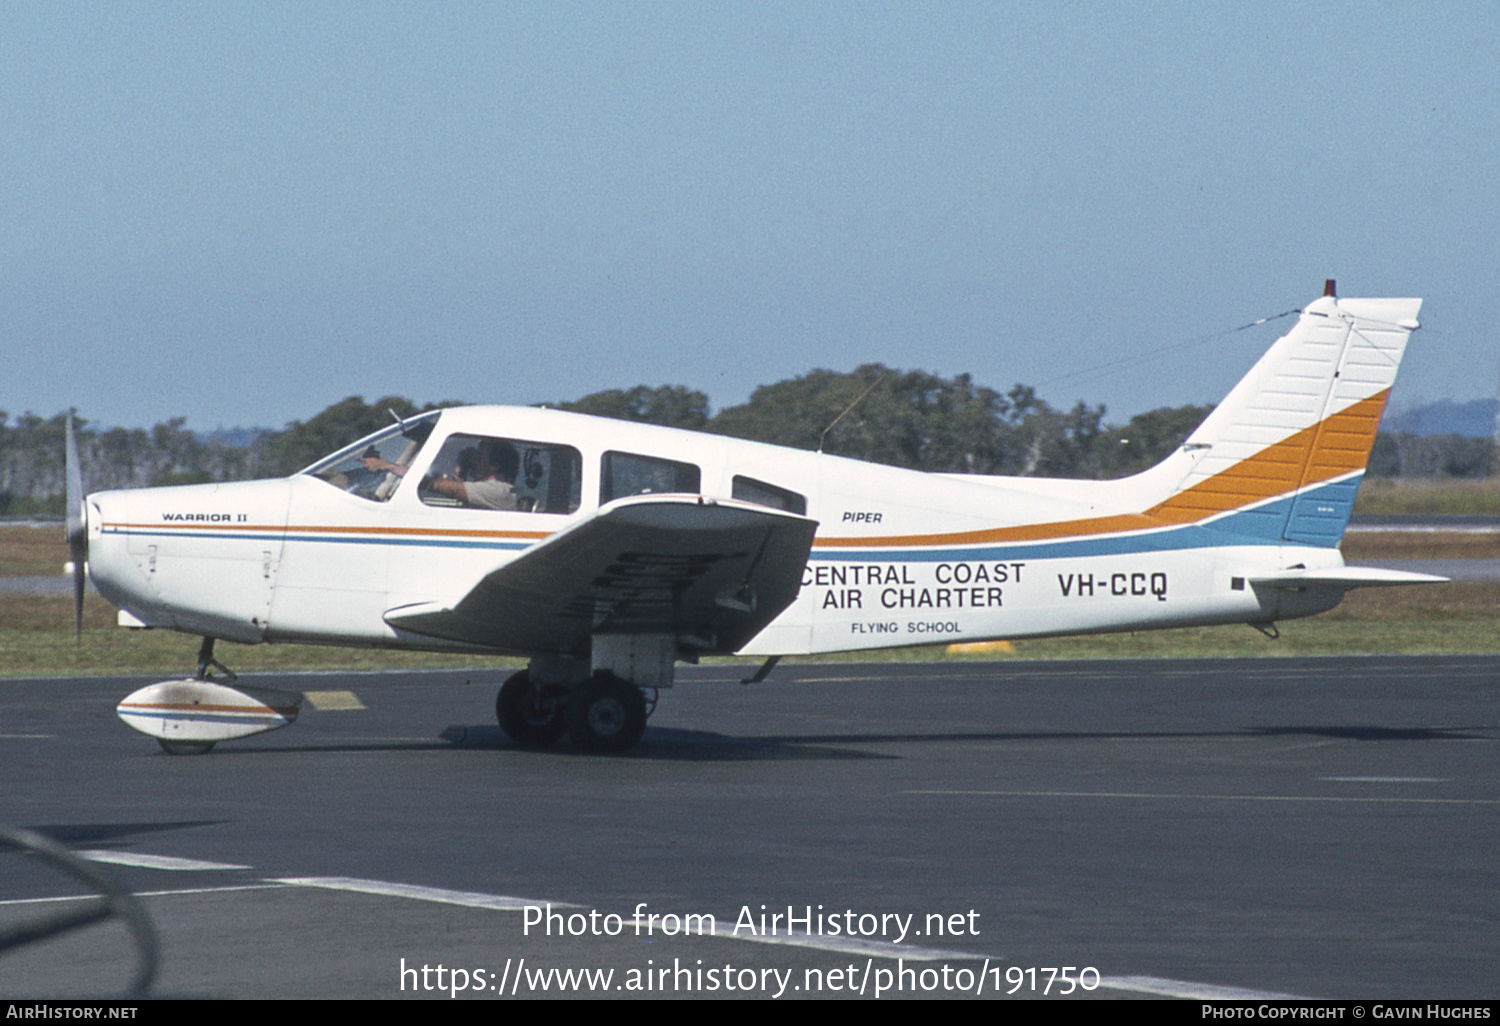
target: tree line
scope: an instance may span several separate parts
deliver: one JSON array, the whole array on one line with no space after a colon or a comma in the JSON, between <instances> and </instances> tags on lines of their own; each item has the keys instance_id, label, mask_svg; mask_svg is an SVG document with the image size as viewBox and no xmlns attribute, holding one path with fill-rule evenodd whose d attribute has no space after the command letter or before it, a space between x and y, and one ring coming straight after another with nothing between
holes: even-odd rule
<instances>
[{"instance_id":1,"label":"tree line","mask_svg":"<svg viewBox=\"0 0 1500 1026\"><path fill-rule=\"evenodd\" d=\"M710 432L933 472L1106 479L1126 476L1151 467L1175 450L1213 409L1212 405L1158 408L1135 416L1123 425L1104 424L1105 407L1078 402L1069 410L1058 410L1036 396L1034 388L1018 384L1005 394L975 384L967 373L948 379L918 371L901 371L870 363L846 374L823 370L757 388L748 402L711 415L706 394L679 386L603 391L556 407L571 411ZM1368 469L1372 477L1481 478L1499 472L1492 440L1451 434L1433 436L1381 431L1374 442Z\"/></svg>"},{"instance_id":2,"label":"tree line","mask_svg":"<svg viewBox=\"0 0 1500 1026\"><path fill-rule=\"evenodd\" d=\"M889 368L877 362L846 373L822 370L757 388L746 403L712 413L707 394L678 385L605 390L571 401L541 404L568 411L721 434L931 472L1089 478L1118 478L1152 466L1175 449L1212 409L1211 405L1162 408L1140 414L1121 425L1105 424L1106 407L1079 402L1067 410L1056 409L1020 383L1004 393L975 383L967 373L950 378ZM417 404L401 396L382 397L370 403L353 395L305 420L241 439L191 432L179 417L146 429L96 429L75 416L84 480L89 491L284 476L392 422L392 412L402 417L456 403ZM61 514L64 489L64 413L46 419L29 412L13 420L0 410L0 514ZM1383 431L1377 438L1369 467L1374 476L1482 478L1492 471L1492 441L1454 435L1430 437Z\"/></svg>"}]
</instances>

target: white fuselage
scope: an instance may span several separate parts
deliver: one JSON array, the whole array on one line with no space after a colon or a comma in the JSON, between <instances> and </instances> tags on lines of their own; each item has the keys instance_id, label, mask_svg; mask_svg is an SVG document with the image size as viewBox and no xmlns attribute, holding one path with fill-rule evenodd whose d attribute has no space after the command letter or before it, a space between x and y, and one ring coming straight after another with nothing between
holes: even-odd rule
<instances>
[{"instance_id":1,"label":"white fuselage","mask_svg":"<svg viewBox=\"0 0 1500 1026\"><path fill-rule=\"evenodd\" d=\"M433 650L471 647L398 630L385 621L387 610L456 599L529 547L599 510L605 453L625 453L690 464L700 471L698 493L711 499L744 498L741 479L805 500L805 515L819 524L797 599L741 651L754 654L789 654L1234 622L1263 622L1317 612L1338 603L1342 590L1259 590L1245 583L1260 572L1343 566L1337 548L1296 545L1241 531L1234 513L1189 524L1153 523L1139 516L1162 481L1190 472L1193 454L1182 452L1152 472L1112 483L927 474L718 436L530 408L475 407L444 410L405 473L378 502L308 473L277 480L98 493L87 499L90 566L97 587L130 621L241 642L300 642ZM473 508L425 502L418 489L450 436L498 436L577 452L579 483L570 512Z\"/></svg>"}]
</instances>

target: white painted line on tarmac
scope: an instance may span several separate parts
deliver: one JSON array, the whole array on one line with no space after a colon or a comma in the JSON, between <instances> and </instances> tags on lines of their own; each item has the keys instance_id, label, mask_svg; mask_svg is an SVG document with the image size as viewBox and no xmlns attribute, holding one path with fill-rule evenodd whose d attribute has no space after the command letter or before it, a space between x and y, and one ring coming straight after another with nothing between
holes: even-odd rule
<instances>
[{"instance_id":1,"label":"white painted line on tarmac","mask_svg":"<svg viewBox=\"0 0 1500 1026\"><path fill-rule=\"evenodd\" d=\"M255 884L135 892L137 898L164 897L300 887L307 887L401 898L498 911L522 911L527 907L582 908L574 904L344 877L297 877L269 879ZM905 946L894 942L843 936L831 936L796 932L778 936L742 935L732 931L713 935L725 939L916 962L978 960L994 957L972 952ZM1099 988L1194 1000L1308 1000L1294 995L1145 976L1100 977ZM177 869L245 869L250 867L144 854L97 851L75 853L84 858L146 868ZM0 907L92 900L98 900L99 894L24 899L0 900ZM731 923L734 917L725 917L720 921Z\"/></svg>"},{"instance_id":2,"label":"white painted line on tarmac","mask_svg":"<svg viewBox=\"0 0 1500 1026\"><path fill-rule=\"evenodd\" d=\"M242 891L277 889L285 889L286 885L275 882L254 884L132 892L132 896L137 898L220 893ZM67 902L97 900L105 896L98 893L79 895L69 895L39 898L0 900L0 907Z\"/></svg>"},{"instance_id":3,"label":"white painted line on tarmac","mask_svg":"<svg viewBox=\"0 0 1500 1026\"><path fill-rule=\"evenodd\" d=\"M295 886L310 887L413 899L445 904L504 911L520 911L527 907L542 907L548 904L555 908L576 908L580 906L560 902L444 889L345 877L296 877L292 878L277 878L273 882Z\"/></svg>"},{"instance_id":4,"label":"white painted line on tarmac","mask_svg":"<svg viewBox=\"0 0 1500 1026\"><path fill-rule=\"evenodd\" d=\"M88 861L140 868L177 871L244 870L254 868L248 865L230 864L150 854L102 850L77 850L74 854Z\"/></svg>"},{"instance_id":5,"label":"white painted line on tarmac","mask_svg":"<svg viewBox=\"0 0 1500 1026\"><path fill-rule=\"evenodd\" d=\"M24 899L12 899L0 900L0 907L52 903L100 899L101 895L97 893L80 895L71 895Z\"/></svg>"},{"instance_id":6,"label":"white painted line on tarmac","mask_svg":"<svg viewBox=\"0 0 1500 1026\"><path fill-rule=\"evenodd\" d=\"M974 961L992 957L969 952L906 946L888 941L798 933L773 937L739 935L729 932L714 934L716 938L796 947L896 960L917 961ZM334 877L281 878L276 883L412 898L420 900L505 911L519 911L528 906L544 906L550 902L471 892L463 892L378 881ZM1100 988L1188 999L1213 1000L1305 1000L1294 995L1145 976L1101 977ZM551 901L552 908L579 908L583 906ZM723 922L734 922L733 917L724 917Z\"/></svg>"},{"instance_id":7,"label":"white painted line on tarmac","mask_svg":"<svg viewBox=\"0 0 1500 1026\"><path fill-rule=\"evenodd\" d=\"M432 902L503 911L520 911L528 907L540 908L549 905L555 909L580 908L584 906L556 901L450 890L371 880L336 877L277 878L276 883L408 898ZM714 936L726 939L802 947L851 954L917 961L984 959L983 954L913 947L862 938L822 936L798 932L776 936L750 936L728 932L716 932ZM733 917L716 917L715 923L731 924L735 921Z\"/></svg>"},{"instance_id":8,"label":"white painted line on tarmac","mask_svg":"<svg viewBox=\"0 0 1500 1026\"><path fill-rule=\"evenodd\" d=\"M152 891L142 891L134 892L135 897L166 897L182 895L212 894L243 891L286 889L286 885L272 880L260 883L237 885L229 885L217 887L183 888Z\"/></svg>"},{"instance_id":9,"label":"white painted line on tarmac","mask_svg":"<svg viewBox=\"0 0 1500 1026\"><path fill-rule=\"evenodd\" d=\"M1107 792L1057 791L946 790L911 790L898 793L906 795L978 796L1011 797L1128 799L1133 800L1190 800L1308 803L1477 805L1488 806L1500 805L1500 799L1458 799L1390 797L1310 796Z\"/></svg>"},{"instance_id":10,"label":"white painted line on tarmac","mask_svg":"<svg viewBox=\"0 0 1500 1026\"><path fill-rule=\"evenodd\" d=\"M1184 999L1238 1001L1286 1000L1295 1001L1316 1000L1288 994L1144 976L1126 976L1122 977L1102 977L1100 983L1101 988L1151 994Z\"/></svg>"},{"instance_id":11,"label":"white painted line on tarmac","mask_svg":"<svg viewBox=\"0 0 1500 1026\"><path fill-rule=\"evenodd\" d=\"M528 907L540 908L549 905L555 909L580 908L584 906L552 900L519 898L511 896L457 891L380 881L337 877L305 877L301 878L277 878L275 883L408 898L432 902L503 911L520 911ZM911 961L972 960L985 958L984 954L906 946L890 942L859 938L809 934L800 932L771 936L738 934L731 932L716 932L713 936L725 939L791 946L892 959L904 958ZM735 921L733 917L716 917L716 923L730 924Z\"/></svg>"},{"instance_id":12,"label":"white painted line on tarmac","mask_svg":"<svg viewBox=\"0 0 1500 1026\"><path fill-rule=\"evenodd\" d=\"M855 937L819 935L797 932L775 936L757 935L741 935L730 932L714 935L725 939L777 945L782 945L889 959L903 959L909 961L979 960L987 958L984 954L908 946L892 942Z\"/></svg>"}]
</instances>

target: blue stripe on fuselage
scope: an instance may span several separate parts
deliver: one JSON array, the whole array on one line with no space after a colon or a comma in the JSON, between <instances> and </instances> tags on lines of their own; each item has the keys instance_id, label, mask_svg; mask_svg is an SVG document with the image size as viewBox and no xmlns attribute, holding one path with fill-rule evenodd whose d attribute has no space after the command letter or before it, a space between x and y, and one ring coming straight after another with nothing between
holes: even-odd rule
<instances>
[{"instance_id":1,"label":"blue stripe on fuselage","mask_svg":"<svg viewBox=\"0 0 1500 1026\"><path fill-rule=\"evenodd\" d=\"M1297 544L1335 547L1344 533L1313 535L1308 530L1286 532L1299 537L1285 539L1282 534L1295 507L1350 504L1361 474L1296 494L1285 496L1203 522L1145 532L1032 542L1004 543L974 546L904 548L877 547L861 550L813 550L813 561L858 562L885 561L891 562L1002 561L1132 554L1234 546Z\"/></svg>"}]
</instances>

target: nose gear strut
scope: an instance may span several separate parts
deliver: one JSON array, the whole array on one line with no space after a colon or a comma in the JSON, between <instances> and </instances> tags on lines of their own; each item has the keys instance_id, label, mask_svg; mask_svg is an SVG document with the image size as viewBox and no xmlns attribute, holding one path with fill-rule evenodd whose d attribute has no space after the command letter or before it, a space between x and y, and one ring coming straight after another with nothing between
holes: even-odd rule
<instances>
[{"instance_id":1,"label":"nose gear strut","mask_svg":"<svg viewBox=\"0 0 1500 1026\"><path fill-rule=\"evenodd\" d=\"M213 652L216 638L205 636L198 652L198 668L195 680L206 681L217 679L233 682L237 679L237 675L214 657ZM220 676L216 678L212 672L215 668L220 672Z\"/></svg>"}]
</instances>

